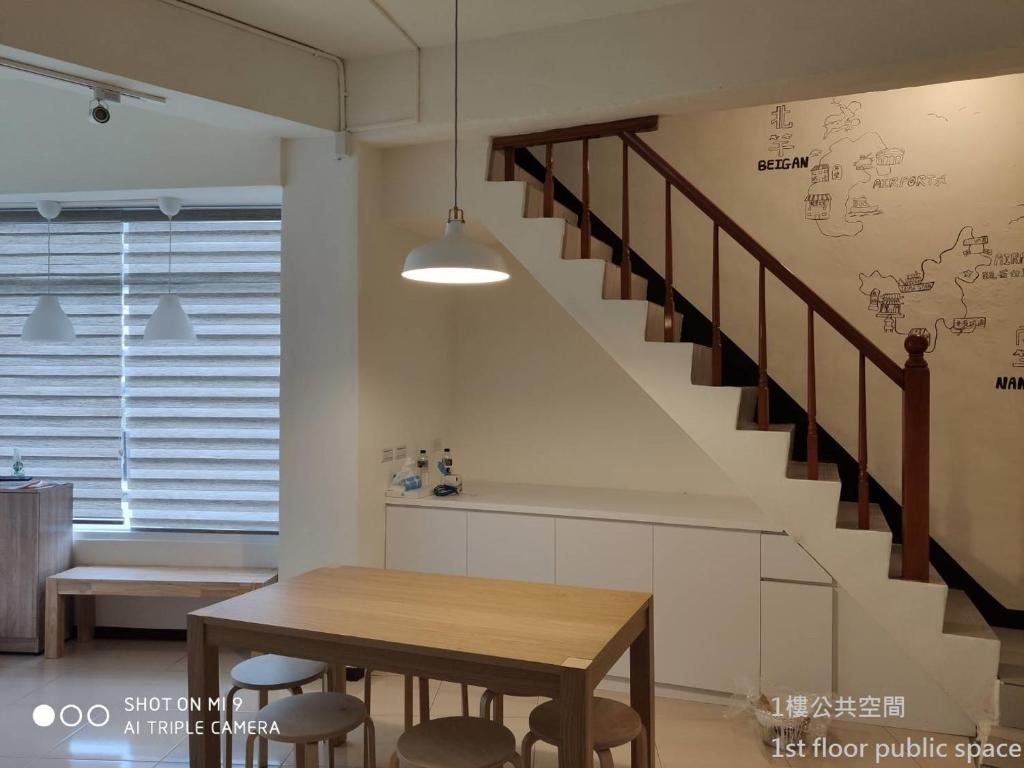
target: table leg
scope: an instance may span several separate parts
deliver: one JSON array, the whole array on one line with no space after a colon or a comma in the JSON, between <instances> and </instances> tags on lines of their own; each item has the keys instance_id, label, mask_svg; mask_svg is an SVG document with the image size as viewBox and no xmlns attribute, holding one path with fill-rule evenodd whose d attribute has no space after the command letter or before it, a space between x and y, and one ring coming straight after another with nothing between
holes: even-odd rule
<instances>
[{"instance_id":1,"label":"table leg","mask_svg":"<svg viewBox=\"0 0 1024 768\"><path fill-rule=\"evenodd\" d=\"M269 762L269 743L268 739L262 737L258 739L259 768L268 768ZM258 693L258 705L261 710L269 704L269 692L261 689Z\"/></svg>"},{"instance_id":2,"label":"table leg","mask_svg":"<svg viewBox=\"0 0 1024 768\"><path fill-rule=\"evenodd\" d=\"M95 596L91 595L80 595L75 598L75 609L77 628L77 633L76 637L78 642L90 642L94 639L95 627Z\"/></svg>"},{"instance_id":3,"label":"table leg","mask_svg":"<svg viewBox=\"0 0 1024 768\"><path fill-rule=\"evenodd\" d=\"M189 760L191 768L220 768L220 743L214 728L220 717L219 711L210 705L219 698L219 664L218 647L207 644L203 617L188 615L187 631L188 698L190 702L196 702L196 708L190 708Z\"/></svg>"},{"instance_id":4,"label":"table leg","mask_svg":"<svg viewBox=\"0 0 1024 768\"><path fill-rule=\"evenodd\" d=\"M406 732L413 727L413 710L414 688L414 678L410 675L404 675L404 728Z\"/></svg>"},{"instance_id":5,"label":"table leg","mask_svg":"<svg viewBox=\"0 0 1024 768\"><path fill-rule=\"evenodd\" d=\"M649 768L654 765L655 740L654 723L654 668L653 639L654 621L652 600L648 605L646 613L646 625L644 629L632 643L630 649L630 706L639 714L646 731L646 739L633 741L631 768Z\"/></svg>"},{"instance_id":6,"label":"table leg","mask_svg":"<svg viewBox=\"0 0 1024 768\"><path fill-rule=\"evenodd\" d=\"M44 625L44 649L46 658L60 658L64 651L65 614L64 599L58 592L56 580L52 577L46 580L45 592Z\"/></svg>"},{"instance_id":7,"label":"table leg","mask_svg":"<svg viewBox=\"0 0 1024 768\"><path fill-rule=\"evenodd\" d=\"M418 677L419 693L419 718L421 724L430 721L430 703L429 678Z\"/></svg>"},{"instance_id":8,"label":"table leg","mask_svg":"<svg viewBox=\"0 0 1024 768\"><path fill-rule=\"evenodd\" d=\"M566 666L562 668L560 689L560 699L564 708L561 726L561 739L558 758L558 768L593 768L593 746L592 723L593 690L587 669Z\"/></svg>"},{"instance_id":9,"label":"table leg","mask_svg":"<svg viewBox=\"0 0 1024 768\"><path fill-rule=\"evenodd\" d=\"M328 690L332 692L347 693L347 683L346 668L344 664L332 663L328 665ZM330 745L331 748L343 745L347 742L347 735L342 735L331 740ZM315 754L317 750L312 750Z\"/></svg>"}]
</instances>

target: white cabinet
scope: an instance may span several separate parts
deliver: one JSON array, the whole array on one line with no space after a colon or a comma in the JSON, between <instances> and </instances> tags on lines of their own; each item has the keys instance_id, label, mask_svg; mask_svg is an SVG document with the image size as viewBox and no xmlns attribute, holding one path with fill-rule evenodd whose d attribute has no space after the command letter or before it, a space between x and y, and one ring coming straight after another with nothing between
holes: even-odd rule
<instances>
[{"instance_id":1,"label":"white cabinet","mask_svg":"<svg viewBox=\"0 0 1024 768\"><path fill-rule=\"evenodd\" d=\"M460 510L425 507L411 507L388 505L386 509L386 568L393 569L459 575L467 575L467 512Z\"/></svg>"},{"instance_id":2,"label":"white cabinet","mask_svg":"<svg viewBox=\"0 0 1024 768\"><path fill-rule=\"evenodd\" d=\"M833 690L833 602L834 592L831 586L765 581L761 585L762 597L761 678L764 685L771 688L782 686L801 693L814 694L830 694Z\"/></svg>"},{"instance_id":3,"label":"white cabinet","mask_svg":"<svg viewBox=\"0 0 1024 768\"><path fill-rule=\"evenodd\" d=\"M833 690L833 591L831 577L789 536L735 530L427 506L388 504L386 508L386 564L387 568L655 593L655 679L661 684L719 692L746 692L745 686L782 685L807 693L827 693ZM614 677L629 676L628 653L609 670Z\"/></svg>"},{"instance_id":4,"label":"white cabinet","mask_svg":"<svg viewBox=\"0 0 1024 768\"><path fill-rule=\"evenodd\" d=\"M556 582L563 585L648 592L653 592L653 526L647 524L575 519L557 519L556 524ZM628 676L628 652L614 665L608 674L621 677Z\"/></svg>"},{"instance_id":5,"label":"white cabinet","mask_svg":"<svg viewBox=\"0 0 1024 768\"><path fill-rule=\"evenodd\" d=\"M470 511L468 515L468 573L472 576L549 583L555 582L555 520L551 517Z\"/></svg>"},{"instance_id":6,"label":"white cabinet","mask_svg":"<svg viewBox=\"0 0 1024 768\"><path fill-rule=\"evenodd\" d=\"M740 692L742 680L753 687L759 679L760 621L760 533L665 526L658 527L654 541L655 644L656 674L658 682L715 691Z\"/></svg>"},{"instance_id":7,"label":"white cabinet","mask_svg":"<svg viewBox=\"0 0 1024 768\"><path fill-rule=\"evenodd\" d=\"M824 584L831 586L832 582L831 576L792 538L787 535L762 534L761 539L761 574L763 578Z\"/></svg>"}]
</instances>

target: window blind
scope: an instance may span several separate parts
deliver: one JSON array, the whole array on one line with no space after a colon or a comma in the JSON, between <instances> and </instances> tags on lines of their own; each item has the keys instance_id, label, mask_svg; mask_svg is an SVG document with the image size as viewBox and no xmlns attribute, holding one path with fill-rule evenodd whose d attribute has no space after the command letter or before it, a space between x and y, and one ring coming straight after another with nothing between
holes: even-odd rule
<instances>
[{"instance_id":1,"label":"window blind","mask_svg":"<svg viewBox=\"0 0 1024 768\"><path fill-rule=\"evenodd\" d=\"M52 224L52 265L49 291L58 296L77 333L76 341L65 344L31 344L20 340L22 327L40 295L47 291L47 226L45 222L0 222L0 463L0 474L10 474L12 448L21 449L27 475L74 482L74 520L117 522L122 520L122 284L122 224L56 221Z\"/></svg>"},{"instance_id":2,"label":"window blind","mask_svg":"<svg viewBox=\"0 0 1024 768\"><path fill-rule=\"evenodd\" d=\"M172 291L178 294L193 323L199 342L186 344L142 343L144 325L167 286L168 222L125 222L124 243L126 494L131 525L136 528L168 528L276 531L278 511L280 308L280 221L174 221Z\"/></svg>"}]
</instances>

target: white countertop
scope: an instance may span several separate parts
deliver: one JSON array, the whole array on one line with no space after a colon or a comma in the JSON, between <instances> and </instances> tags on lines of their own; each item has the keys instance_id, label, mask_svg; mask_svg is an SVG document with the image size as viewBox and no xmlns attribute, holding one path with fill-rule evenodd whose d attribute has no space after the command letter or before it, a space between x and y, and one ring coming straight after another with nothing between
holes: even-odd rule
<instances>
[{"instance_id":1,"label":"white countertop","mask_svg":"<svg viewBox=\"0 0 1024 768\"><path fill-rule=\"evenodd\" d=\"M764 531L782 531L779 527L771 524L753 502L745 497L564 486L555 486L477 481L466 483L463 494L444 497L404 498L386 497L386 504L394 506L446 508L535 515L586 518L685 526Z\"/></svg>"}]
</instances>

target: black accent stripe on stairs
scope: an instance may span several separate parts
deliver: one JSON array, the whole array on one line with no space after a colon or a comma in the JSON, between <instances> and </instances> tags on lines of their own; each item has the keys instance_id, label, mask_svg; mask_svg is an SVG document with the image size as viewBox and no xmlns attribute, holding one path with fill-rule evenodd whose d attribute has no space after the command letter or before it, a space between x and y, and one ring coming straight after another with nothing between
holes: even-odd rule
<instances>
[{"instance_id":1,"label":"black accent stripe on stairs","mask_svg":"<svg viewBox=\"0 0 1024 768\"><path fill-rule=\"evenodd\" d=\"M932 537L930 541L930 560L949 588L964 590L990 625L1024 630L1024 611L1007 608L980 584ZM793 461L806 461L807 414L804 408L769 376L769 394L772 422L795 425L793 440ZM845 501L857 501L857 460L819 424L819 456L822 463L830 462L837 465L842 485L841 498ZM723 383L732 386L757 386L757 363L722 332ZM711 347L711 321L675 289L675 308L683 316L680 341ZM893 533L894 542L901 542L901 505L871 476L869 482L869 500L879 505ZM665 279L631 247L630 252L632 272L647 279L647 300L660 305L665 294ZM611 247L614 264L622 264L622 242L618 234L591 211L591 235ZM526 148L516 148L515 164L539 182L544 183L545 165ZM581 200L555 176L554 182L554 200L576 215L578 224L583 210Z\"/></svg>"}]
</instances>

